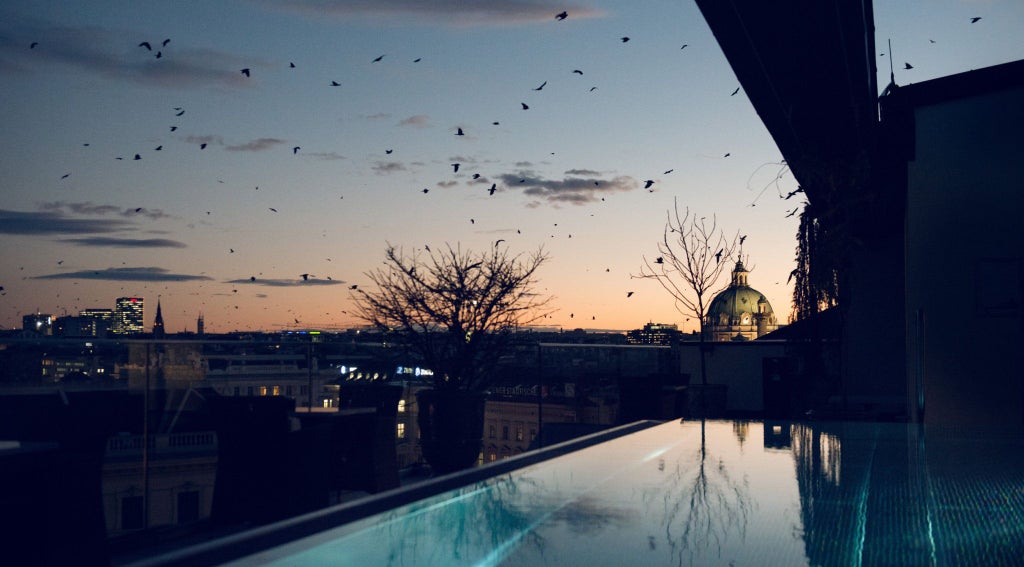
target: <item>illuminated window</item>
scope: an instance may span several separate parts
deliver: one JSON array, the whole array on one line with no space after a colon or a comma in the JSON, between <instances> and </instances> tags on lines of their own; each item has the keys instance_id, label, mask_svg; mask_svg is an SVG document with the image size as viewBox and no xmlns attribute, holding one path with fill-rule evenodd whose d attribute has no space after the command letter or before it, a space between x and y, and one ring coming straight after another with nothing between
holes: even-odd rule
<instances>
[{"instance_id":1,"label":"illuminated window","mask_svg":"<svg viewBox=\"0 0 1024 567\"><path fill-rule=\"evenodd\" d=\"M497 454L496 452L492 450L489 454L489 462L493 462L497 460Z\"/></svg>"},{"instance_id":2,"label":"illuminated window","mask_svg":"<svg viewBox=\"0 0 1024 567\"><path fill-rule=\"evenodd\" d=\"M268 393L268 387L266 386L260 386L259 389L259 395L262 396L266 396Z\"/></svg>"},{"instance_id":3,"label":"illuminated window","mask_svg":"<svg viewBox=\"0 0 1024 567\"><path fill-rule=\"evenodd\" d=\"M326 408L330 408L331 406L331 401L328 399L324 399L323 402L323 407Z\"/></svg>"},{"instance_id":4,"label":"illuminated window","mask_svg":"<svg viewBox=\"0 0 1024 567\"><path fill-rule=\"evenodd\" d=\"M396 431L398 440L399 439L404 439L405 437L405 423L397 423L397 431Z\"/></svg>"},{"instance_id":5,"label":"illuminated window","mask_svg":"<svg viewBox=\"0 0 1024 567\"><path fill-rule=\"evenodd\" d=\"M401 398L398 402L398 407L397 409L398 413L404 413L406 410L406 400Z\"/></svg>"},{"instance_id":6,"label":"illuminated window","mask_svg":"<svg viewBox=\"0 0 1024 567\"><path fill-rule=\"evenodd\" d=\"M281 390L279 385L274 385L272 388L272 395L274 396L278 396L281 394Z\"/></svg>"},{"instance_id":7,"label":"illuminated window","mask_svg":"<svg viewBox=\"0 0 1024 567\"><path fill-rule=\"evenodd\" d=\"M524 430L522 425L517 425L516 428L516 441L523 441L524 439Z\"/></svg>"}]
</instances>

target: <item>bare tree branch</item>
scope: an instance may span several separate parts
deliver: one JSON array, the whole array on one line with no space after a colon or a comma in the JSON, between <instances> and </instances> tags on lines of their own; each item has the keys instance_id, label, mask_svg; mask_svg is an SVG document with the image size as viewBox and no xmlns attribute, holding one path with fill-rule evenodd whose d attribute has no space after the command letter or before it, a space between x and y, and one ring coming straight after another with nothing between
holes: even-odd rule
<instances>
[{"instance_id":1,"label":"bare tree branch","mask_svg":"<svg viewBox=\"0 0 1024 567\"><path fill-rule=\"evenodd\" d=\"M356 316L382 331L397 331L407 347L422 358L424 364L434 372L434 388L478 390L488 379L487 371L499 358L508 342L508 335L518 327L534 323L550 313L547 308L552 298L539 296L534 291L537 271L549 258L542 248L528 255L510 255L507 248L496 246L484 252L463 251L460 246L446 245L442 250L427 252L416 250L409 253L388 243L383 266L365 274L377 289L370 291L359 289L355 294Z\"/></svg>"}]
</instances>

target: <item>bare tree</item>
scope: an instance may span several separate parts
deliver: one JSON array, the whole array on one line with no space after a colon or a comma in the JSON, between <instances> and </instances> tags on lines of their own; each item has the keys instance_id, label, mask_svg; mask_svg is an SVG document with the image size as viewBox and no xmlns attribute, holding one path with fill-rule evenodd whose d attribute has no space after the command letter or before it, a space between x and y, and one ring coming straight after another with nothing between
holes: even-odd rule
<instances>
[{"instance_id":1,"label":"bare tree","mask_svg":"<svg viewBox=\"0 0 1024 567\"><path fill-rule=\"evenodd\" d=\"M729 239L718 226L716 217L698 217L687 208L681 213L676 199L673 209L668 211L662 239L657 245L658 255L653 261L644 254L640 274L634 278L654 279L673 297L675 308L681 313L694 316L699 322L700 336L701 384L707 384L704 342L705 338L706 310L715 293L724 289L718 283L741 240L738 232Z\"/></svg>"},{"instance_id":2,"label":"bare tree","mask_svg":"<svg viewBox=\"0 0 1024 567\"><path fill-rule=\"evenodd\" d=\"M407 347L433 372L433 387L438 390L478 390L485 385L489 375L487 371L497 360L507 345L510 333L520 326L531 324L548 314L547 306L552 298L540 296L534 292L537 271L549 258L542 248L528 255L511 255L506 248L498 244L483 252L464 251L460 246L445 245L442 250L407 252L388 243L383 266L365 274L375 286L375 290L357 289L354 295L357 317L380 330L398 332Z\"/></svg>"}]
</instances>

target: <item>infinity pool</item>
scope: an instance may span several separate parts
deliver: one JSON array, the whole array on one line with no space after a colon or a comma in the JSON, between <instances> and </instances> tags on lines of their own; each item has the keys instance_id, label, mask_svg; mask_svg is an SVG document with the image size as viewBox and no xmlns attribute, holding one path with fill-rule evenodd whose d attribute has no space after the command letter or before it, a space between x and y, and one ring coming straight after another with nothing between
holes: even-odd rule
<instances>
[{"instance_id":1,"label":"infinity pool","mask_svg":"<svg viewBox=\"0 0 1024 567\"><path fill-rule=\"evenodd\" d=\"M520 566L605 565L983 565L1024 563L1024 445L1020 437L980 438L952 433L923 435L916 426L901 424L753 422L739 421L673 422L658 425L295 540L236 560L233 564L401 566L436 565Z\"/></svg>"}]
</instances>

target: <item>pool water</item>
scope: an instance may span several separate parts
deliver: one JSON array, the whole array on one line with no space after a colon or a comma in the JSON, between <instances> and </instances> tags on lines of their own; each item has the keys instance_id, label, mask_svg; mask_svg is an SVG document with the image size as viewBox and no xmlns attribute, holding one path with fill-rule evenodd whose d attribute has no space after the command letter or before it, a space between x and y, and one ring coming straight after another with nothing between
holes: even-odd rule
<instances>
[{"instance_id":1,"label":"pool water","mask_svg":"<svg viewBox=\"0 0 1024 567\"><path fill-rule=\"evenodd\" d=\"M1018 436L980 437L949 432L924 434L917 426L904 424L759 422L755 421L671 421L319 533L240 559L235 564L403 566L436 565L522 566L723 565L969 565L1024 564L1024 443Z\"/></svg>"}]
</instances>

